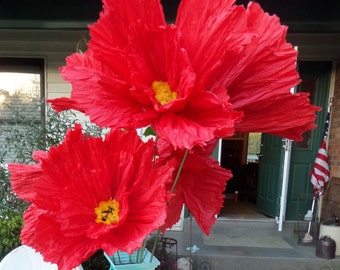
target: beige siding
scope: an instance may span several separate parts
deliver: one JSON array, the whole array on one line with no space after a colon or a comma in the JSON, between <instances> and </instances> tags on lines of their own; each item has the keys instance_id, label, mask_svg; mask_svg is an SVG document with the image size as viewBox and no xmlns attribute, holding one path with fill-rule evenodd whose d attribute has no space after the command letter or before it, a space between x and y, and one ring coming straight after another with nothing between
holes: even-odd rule
<instances>
[{"instance_id":1,"label":"beige siding","mask_svg":"<svg viewBox=\"0 0 340 270\"><path fill-rule=\"evenodd\" d=\"M46 88L45 89L47 98L51 98L63 96L68 96L71 88L69 84L62 79L59 74L59 67L65 65L65 57L75 52L79 44L87 34L86 30L82 31L78 30L32 30L2 30L0 32L0 57L17 57L44 58L45 60Z\"/></svg>"}]
</instances>

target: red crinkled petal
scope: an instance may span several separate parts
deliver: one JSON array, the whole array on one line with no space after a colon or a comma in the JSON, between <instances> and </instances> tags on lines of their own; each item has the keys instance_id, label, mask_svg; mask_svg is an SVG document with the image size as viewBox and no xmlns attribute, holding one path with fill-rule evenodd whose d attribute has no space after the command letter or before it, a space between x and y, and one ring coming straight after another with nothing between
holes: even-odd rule
<instances>
[{"instance_id":1,"label":"red crinkled petal","mask_svg":"<svg viewBox=\"0 0 340 270\"><path fill-rule=\"evenodd\" d=\"M104 0L104 9L97 23L90 27L90 31L91 39L89 43L89 47L94 50L94 57L104 63L124 80L129 82L130 72L125 51L131 36L131 31L135 31L133 25L138 21L142 22L145 28L152 29L166 25L162 7L159 0L141 0L132 2L130 1L126 1Z\"/></svg>"},{"instance_id":2,"label":"red crinkled petal","mask_svg":"<svg viewBox=\"0 0 340 270\"><path fill-rule=\"evenodd\" d=\"M82 235L76 235L72 237L65 237L60 229L60 223L56 222L54 214L38 208L33 205L27 209L24 215L25 224L22 230L21 235L22 243L32 247L43 255L45 262L58 262L58 269L63 270L67 270L77 266L91 256L95 252L96 248L90 240ZM70 256L66 255L68 254L73 254Z\"/></svg>"},{"instance_id":3,"label":"red crinkled petal","mask_svg":"<svg viewBox=\"0 0 340 270\"><path fill-rule=\"evenodd\" d=\"M36 191L32 188L35 181L41 177L43 172L42 171L40 164L29 165L17 164L8 164L8 170L10 171L11 185L13 190L17 195L21 199L31 202L36 195Z\"/></svg>"},{"instance_id":4,"label":"red crinkled petal","mask_svg":"<svg viewBox=\"0 0 340 270\"><path fill-rule=\"evenodd\" d=\"M47 154L37 153L37 158L40 162L38 175L32 178L32 165L11 165L10 170L17 190L22 198L29 198L33 204L25 215L25 226L22 234L23 242L32 247L42 254L46 260L58 264L59 268L64 270L74 268L100 248L111 254L119 250L131 252L140 247L146 236L164 224L169 196L164 186L171 180L174 168L172 161L162 166L153 167L154 145L152 141L143 143L135 132L128 132L120 130L112 131L105 139L88 137L82 134L80 126L76 125L74 130L69 130L64 141L58 147L52 147ZM120 204L121 209L119 213L120 218L118 223L107 225L96 223L94 210L101 201L106 201L111 198L116 199ZM26 184L26 188L19 188L20 183Z\"/></svg>"},{"instance_id":5,"label":"red crinkled petal","mask_svg":"<svg viewBox=\"0 0 340 270\"><path fill-rule=\"evenodd\" d=\"M85 55L75 54L67 58L67 65L62 70L61 75L67 80L71 82L73 88L71 98L78 106L82 108L85 114L89 115L92 122L104 127L116 127L135 128L136 125L133 120L133 116L142 112L142 109L138 102L131 97L129 90L129 86L115 75L104 65L94 59L89 50ZM150 121L144 121L143 126L147 125Z\"/></svg>"},{"instance_id":6,"label":"red crinkled petal","mask_svg":"<svg viewBox=\"0 0 340 270\"><path fill-rule=\"evenodd\" d=\"M190 151L186 159L174 192L175 195L169 202L166 222L163 229L172 227L179 219L183 204L185 204L194 217L200 227L205 234L209 234L211 227L216 221L216 216L223 205L224 199L223 193L225 189L226 183L232 176L231 172L219 166L219 162L205 154L205 152L210 153L210 147L205 151L197 147ZM157 145L158 147L160 162L164 162L172 156L176 158L178 167L182 161L184 154L184 150L174 150L170 154L169 147L165 142L160 140ZM167 186L171 189L173 182Z\"/></svg>"},{"instance_id":7,"label":"red crinkled petal","mask_svg":"<svg viewBox=\"0 0 340 270\"><path fill-rule=\"evenodd\" d=\"M180 205L179 201L182 200L182 204L185 204L194 217L197 223L205 234L209 234L211 227L216 221L216 215L219 213L224 201L224 197L223 193L225 189L226 183L232 176L231 172L219 166L218 162L212 158L208 158L202 159L197 157L193 158L188 157L187 163L184 167L179 180L177 188L175 190L175 197L170 201L169 208ZM175 223L170 223L175 220L178 221L179 216L175 217L171 217L171 212L168 212L168 216L166 222L166 227L170 227Z\"/></svg>"},{"instance_id":8,"label":"red crinkled petal","mask_svg":"<svg viewBox=\"0 0 340 270\"><path fill-rule=\"evenodd\" d=\"M66 110L73 109L81 112L85 112L84 108L81 107L78 103L73 100L69 98L64 97L60 97L62 98L48 99L46 101L51 104L52 108L57 112L61 112Z\"/></svg>"},{"instance_id":9,"label":"red crinkled petal","mask_svg":"<svg viewBox=\"0 0 340 270\"><path fill-rule=\"evenodd\" d=\"M319 111L321 108L309 104L308 93L298 93L294 95L290 94L280 96L275 99L266 100L265 102L261 101L254 103L252 108L250 108L246 113L243 121L236 124L235 129L239 132L247 132L251 131L256 132L264 132L283 137L298 141L302 139L301 135L304 131L313 129L317 126L313 123L316 117L313 111ZM291 114L292 110L295 114ZM276 107L276 110L271 109ZM261 115L267 116L265 118ZM286 106L282 106L283 103Z\"/></svg>"},{"instance_id":10,"label":"red crinkled petal","mask_svg":"<svg viewBox=\"0 0 340 270\"><path fill-rule=\"evenodd\" d=\"M198 0L181 1L177 15L176 23L183 36L184 44L190 58L195 71L200 82L208 80L218 80L219 77L212 73L216 68L221 66L224 55L230 51L235 55L242 49L245 44L248 44L252 34L247 32L247 24L245 11L243 6L233 6L234 0L215 0L208 3ZM233 62L227 65L233 65Z\"/></svg>"}]
</instances>

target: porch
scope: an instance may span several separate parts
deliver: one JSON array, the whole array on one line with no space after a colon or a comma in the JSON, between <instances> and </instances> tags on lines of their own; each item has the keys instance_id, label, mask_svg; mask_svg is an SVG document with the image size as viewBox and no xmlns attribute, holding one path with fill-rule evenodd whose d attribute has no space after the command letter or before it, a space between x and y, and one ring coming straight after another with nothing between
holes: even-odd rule
<instances>
[{"instance_id":1,"label":"porch","mask_svg":"<svg viewBox=\"0 0 340 270\"><path fill-rule=\"evenodd\" d=\"M185 218L183 226L183 231L167 231L165 237L177 239L178 258L190 256L190 251L186 248L196 246L200 249L196 254L192 252L191 257L194 261L194 265L193 270L223 270L227 269L236 270L252 269L267 270L281 270L286 269L292 270L296 269L303 270L340 269L340 255L331 260L320 258L316 256L316 238L311 244L305 245L298 244L299 238L295 221L288 221L284 223L282 232L277 231L278 226L275 219L256 215L244 217L219 217L216 223L213 227L209 236L203 235L193 218Z\"/></svg>"}]
</instances>

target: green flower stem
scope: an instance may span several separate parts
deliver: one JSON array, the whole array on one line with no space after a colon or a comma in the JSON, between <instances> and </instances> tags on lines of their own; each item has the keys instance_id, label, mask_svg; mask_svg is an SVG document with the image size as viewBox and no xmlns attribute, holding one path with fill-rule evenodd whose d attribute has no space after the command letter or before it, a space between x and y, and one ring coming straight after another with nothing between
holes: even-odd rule
<instances>
[{"instance_id":1,"label":"green flower stem","mask_svg":"<svg viewBox=\"0 0 340 270\"><path fill-rule=\"evenodd\" d=\"M186 150L183 157L182 161L179 168L175 179L172 187L170 191L172 193L174 193L175 188L177 184L182 170L185 162L187 158L189 151L189 149L186 149ZM160 229L159 229L156 234L152 249L151 254L152 254L150 259L150 263L152 262L155 252L157 246L159 241L161 232Z\"/></svg>"},{"instance_id":2,"label":"green flower stem","mask_svg":"<svg viewBox=\"0 0 340 270\"><path fill-rule=\"evenodd\" d=\"M151 254L152 254L150 258L150 263L152 262L155 252L157 246L160 238L160 235L161 233L159 228L155 237L152 250Z\"/></svg>"},{"instance_id":3,"label":"green flower stem","mask_svg":"<svg viewBox=\"0 0 340 270\"><path fill-rule=\"evenodd\" d=\"M144 239L143 244L141 249L138 249L137 259L137 263L138 261L139 263L143 261L143 257L145 252L147 241L148 240Z\"/></svg>"},{"instance_id":4,"label":"green flower stem","mask_svg":"<svg viewBox=\"0 0 340 270\"><path fill-rule=\"evenodd\" d=\"M119 264L123 263L121 261L121 260L119 252L117 252Z\"/></svg>"},{"instance_id":5,"label":"green flower stem","mask_svg":"<svg viewBox=\"0 0 340 270\"><path fill-rule=\"evenodd\" d=\"M187 148L184 154L183 158L178 171L172 187L170 192L173 193L174 193L175 188L177 184L182 170L187 157L189 152L189 148L188 150Z\"/></svg>"}]
</instances>

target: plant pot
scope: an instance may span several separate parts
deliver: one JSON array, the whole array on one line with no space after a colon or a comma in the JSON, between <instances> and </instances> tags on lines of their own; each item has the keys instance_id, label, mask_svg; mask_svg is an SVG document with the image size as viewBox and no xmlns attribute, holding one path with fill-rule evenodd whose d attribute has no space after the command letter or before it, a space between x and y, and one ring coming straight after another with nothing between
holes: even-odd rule
<instances>
[{"instance_id":1,"label":"plant pot","mask_svg":"<svg viewBox=\"0 0 340 270\"><path fill-rule=\"evenodd\" d=\"M158 259L154 256L146 249L139 249L130 255L126 252L118 252L111 256L107 255L104 251L105 258L109 261L110 265L110 270L153 270L161 264Z\"/></svg>"}]
</instances>

